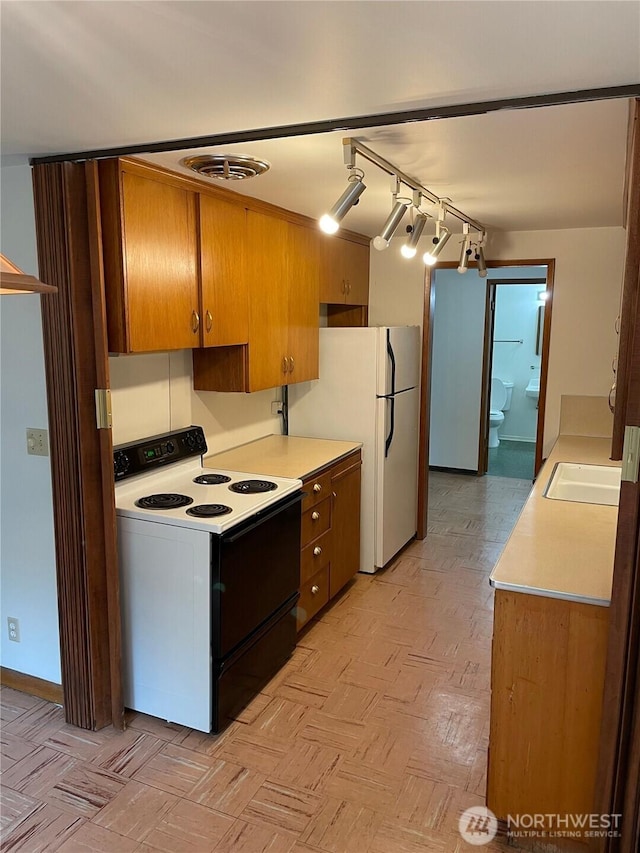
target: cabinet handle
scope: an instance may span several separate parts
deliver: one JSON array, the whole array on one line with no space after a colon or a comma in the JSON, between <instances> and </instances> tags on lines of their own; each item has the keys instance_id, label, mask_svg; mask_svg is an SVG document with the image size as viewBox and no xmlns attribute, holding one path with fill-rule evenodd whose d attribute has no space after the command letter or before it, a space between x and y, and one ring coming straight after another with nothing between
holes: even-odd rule
<instances>
[{"instance_id":1,"label":"cabinet handle","mask_svg":"<svg viewBox=\"0 0 640 853\"><path fill-rule=\"evenodd\" d=\"M337 494L334 490L332 493L333 500L337 498Z\"/></svg>"},{"instance_id":2,"label":"cabinet handle","mask_svg":"<svg viewBox=\"0 0 640 853\"><path fill-rule=\"evenodd\" d=\"M312 512L311 517L312 521L316 521L319 520L320 516L320 515L317 511L313 511L315 512Z\"/></svg>"},{"instance_id":3,"label":"cabinet handle","mask_svg":"<svg viewBox=\"0 0 640 853\"><path fill-rule=\"evenodd\" d=\"M318 585L314 585L311 587L311 591L312 595L316 595L320 590L319 586Z\"/></svg>"},{"instance_id":4,"label":"cabinet handle","mask_svg":"<svg viewBox=\"0 0 640 853\"><path fill-rule=\"evenodd\" d=\"M294 359L291 355L289 358L289 372L292 373L293 373L294 369Z\"/></svg>"},{"instance_id":5,"label":"cabinet handle","mask_svg":"<svg viewBox=\"0 0 640 853\"><path fill-rule=\"evenodd\" d=\"M194 334L198 332L200 324L200 318L198 313L194 309L192 312L192 330Z\"/></svg>"},{"instance_id":6,"label":"cabinet handle","mask_svg":"<svg viewBox=\"0 0 640 853\"><path fill-rule=\"evenodd\" d=\"M288 370L288 361L286 356L284 357L283 358L282 367L283 373L287 374Z\"/></svg>"},{"instance_id":7,"label":"cabinet handle","mask_svg":"<svg viewBox=\"0 0 640 853\"><path fill-rule=\"evenodd\" d=\"M346 291L347 295L350 294L351 290L351 285L349 280L347 280L346 285L347 289Z\"/></svg>"},{"instance_id":8,"label":"cabinet handle","mask_svg":"<svg viewBox=\"0 0 640 853\"><path fill-rule=\"evenodd\" d=\"M342 291L346 296L347 290L347 281L343 279L342 282Z\"/></svg>"},{"instance_id":9,"label":"cabinet handle","mask_svg":"<svg viewBox=\"0 0 640 853\"><path fill-rule=\"evenodd\" d=\"M313 555L316 557L320 556L322 553L322 547L320 546L316 546L313 551Z\"/></svg>"},{"instance_id":10,"label":"cabinet handle","mask_svg":"<svg viewBox=\"0 0 640 853\"><path fill-rule=\"evenodd\" d=\"M211 313L208 309L206 312L206 330L207 332L211 332L212 328L212 315Z\"/></svg>"},{"instance_id":11,"label":"cabinet handle","mask_svg":"<svg viewBox=\"0 0 640 853\"><path fill-rule=\"evenodd\" d=\"M319 493L322 489L322 487L320 483L315 483L313 487L313 491L316 493Z\"/></svg>"}]
</instances>

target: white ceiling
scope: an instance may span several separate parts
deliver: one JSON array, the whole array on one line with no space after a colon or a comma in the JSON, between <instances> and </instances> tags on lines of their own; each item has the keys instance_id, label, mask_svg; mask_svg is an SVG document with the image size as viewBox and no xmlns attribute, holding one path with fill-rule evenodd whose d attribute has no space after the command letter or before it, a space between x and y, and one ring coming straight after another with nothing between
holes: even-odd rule
<instances>
[{"instance_id":1,"label":"white ceiling","mask_svg":"<svg viewBox=\"0 0 640 853\"><path fill-rule=\"evenodd\" d=\"M1 2L1 149L4 164L24 161L28 155L62 153L415 108L637 83L640 79L640 3L608 1L486 2L482 0L319 2L296 0L289 2L83 2ZM620 224L626 123L625 102L601 103L494 113L481 116L375 129L353 133L418 180L491 228L530 229ZM340 133L232 147L237 153L246 148L272 162L272 171L244 189L315 217L333 202L344 186ZM344 225L373 235L389 206L388 181L368 170L369 189ZM173 167L180 157L174 153L164 160Z\"/></svg>"}]
</instances>

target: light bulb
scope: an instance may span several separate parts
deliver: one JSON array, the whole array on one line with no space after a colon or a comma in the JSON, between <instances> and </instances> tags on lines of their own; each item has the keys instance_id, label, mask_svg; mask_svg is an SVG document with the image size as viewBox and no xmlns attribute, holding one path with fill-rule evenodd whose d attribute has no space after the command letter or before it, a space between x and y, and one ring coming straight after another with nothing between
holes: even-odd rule
<instances>
[{"instance_id":1,"label":"light bulb","mask_svg":"<svg viewBox=\"0 0 640 853\"><path fill-rule=\"evenodd\" d=\"M381 251L387 249L389 245L389 241L382 236L378 235L373 240L373 246L376 250Z\"/></svg>"},{"instance_id":2,"label":"light bulb","mask_svg":"<svg viewBox=\"0 0 640 853\"><path fill-rule=\"evenodd\" d=\"M407 242L400 249L402 256L408 259L415 257L417 250L417 245L427 221L427 216L419 212L417 215Z\"/></svg>"},{"instance_id":3,"label":"light bulb","mask_svg":"<svg viewBox=\"0 0 640 853\"><path fill-rule=\"evenodd\" d=\"M319 221L319 225L322 231L328 234L335 234L339 229L339 224L333 217L328 214L324 214Z\"/></svg>"},{"instance_id":4,"label":"light bulb","mask_svg":"<svg viewBox=\"0 0 640 853\"><path fill-rule=\"evenodd\" d=\"M403 244L400 250L403 257L410 259L416 256L417 250L416 246L411 246L407 244Z\"/></svg>"},{"instance_id":5,"label":"light bulb","mask_svg":"<svg viewBox=\"0 0 640 853\"><path fill-rule=\"evenodd\" d=\"M451 233L446 227L442 226L440 236L431 250L423 255L423 262L429 266L434 266L437 262L438 257L451 235Z\"/></svg>"}]
</instances>

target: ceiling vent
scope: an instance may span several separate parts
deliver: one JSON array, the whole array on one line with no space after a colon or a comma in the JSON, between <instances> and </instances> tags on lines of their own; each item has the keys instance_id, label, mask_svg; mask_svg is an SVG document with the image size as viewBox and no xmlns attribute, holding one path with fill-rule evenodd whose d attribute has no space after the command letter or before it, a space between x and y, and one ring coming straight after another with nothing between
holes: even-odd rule
<instances>
[{"instance_id":1,"label":"ceiling vent","mask_svg":"<svg viewBox=\"0 0 640 853\"><path fill-rule=\"evenodd\" d=\"M257 176L266 172L271 167L268 162L255 159L251 157L239 155L203 155L183 158L182 165L208 178L224 180L241 180Z\"/></svg>"}]
</instances>

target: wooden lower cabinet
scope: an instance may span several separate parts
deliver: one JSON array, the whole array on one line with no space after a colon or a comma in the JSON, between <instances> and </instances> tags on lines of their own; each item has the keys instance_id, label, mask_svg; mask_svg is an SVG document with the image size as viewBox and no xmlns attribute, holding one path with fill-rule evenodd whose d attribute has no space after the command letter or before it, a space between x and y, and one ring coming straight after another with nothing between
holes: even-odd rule
<instances>
[{"instance_id":1,"label":"wooden lower cabinet","mask_svg":"<svg viewBox=\"0 0 640 853\"><path fill-rule=\"evenodd\" d=\"M507 821L509 815L543 815L590 814L593 810L609 618L609 608L496 589L492 656L491 703L487 804L500 820ZM541 831L555 829L551 816Z\"/></svg>"},{"instance_id":2,"label":"wooden lower cabinet","mask_svg":"<svg viewBox=\"0 0 640 853\"><path fill-rule=\"evenodd\" d=\"M359 569L360 547L360 507L361 451L356 451L303 480L304 497L302 507L301 536L300 599L298 605L298 629L302 628L317 612L335 596Z\"/></svg>"}]
</instances>

